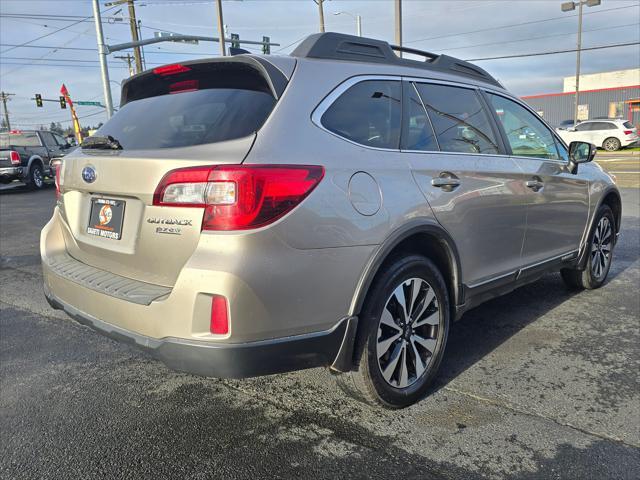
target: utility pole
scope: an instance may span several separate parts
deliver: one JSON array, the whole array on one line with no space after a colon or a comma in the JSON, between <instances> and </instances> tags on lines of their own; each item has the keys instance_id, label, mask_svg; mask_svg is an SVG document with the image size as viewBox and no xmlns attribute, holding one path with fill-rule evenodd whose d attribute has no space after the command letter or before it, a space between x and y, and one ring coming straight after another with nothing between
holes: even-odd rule
<instances>
[{"instance_id":1,"label":"utility pole","mask_svg":"<svg viewBox=\"0 0 640 480\"><path fill-rule=\"evenodd\" d=\"M223 18L222 4L222 0L216 0L218 23L219 42L222 56L226 56L225 49L225 34Z\"/></svg>"},{"instance_id":2,"label":"utility pole","mask_svg":"<svg viewBox=\"0 0 640 480\"><path fill-rule=\"evenodd\" d=\"M107 116L108 120L113 114L113 107L110 87L109 82L109 76L106 55L107 57L107 50L104 42L104 38L101 20L100 10L98 0L93 0L93 10L95 23L99 57L103 87L104 101Z\"/></svg>"},{"instance_id":3,"label":"utility pole","mask_svg":"<svg viewBox=\"0 0 640 480\"><path fill-rule=\"evenodd\" d=\"M314 0L314 2L318 5L319 13L319 22L320 32L324 33L325 31L325 22L324 17L323 4L324 0Z\"/></svg>"},{"instance_id":4,"label":"utility pole","mask_svg":"<svg viewBox=\"0 0 640 480\"><path fill-rule=\"evenodd\" d=\"M138 42L140 39L138 28L138 23L136 19L134 0L116 0L104 4L108 7L118 5L127 4L132 42ZM140 47L136 45L133 47L136 66L136 73L140 73L143 71L142 58Z\"/></svg>"},{"instance_id":5,"label":"utility pole","mask_svg":"<svg viewBox=\"0 0 640 480\"><path fill-rule=\"evenodd\" d=\"M575 87L574 110L574 127L578 122L579 98L579 86L581 63L581 40L583 16L583 6L585 5L589 7L597 6L601 4L601 0L579 0L576 2L572 1L563 3L561 5L561 10L564 12L573 11L578 6L578 21L577 44L576 66Z\"/></svg>"},{"instance_id":6,"label":"utility pole","mask_svg":"<svg viewBox=\"0 0 640 480\"><path fill-rule=\"evenodd\" d=\"M395 0L395 41L396 45L402 47L402 0ZM401 51L399 51L398 54L401 59L403 55Z\"/></svg>"},{"instance_id":7,"label":"utility pole","mask_svg":"<svg viewBox=\"0 0 640 480\"><path fill-rule=\"evenodd\" d=\"M128 6L130 26L131 31L132 41L136 42L139 41L138 31L135 11L134 0L128 0ZM141 73L143 70L141 53L139 45L133 48L134 52L136 67L136 73Z\"/></svg>"},{"instance_id":8,"label":"utility pole","mask_svg":"<svg viewBox=\"0 0 640 480\"><path fill-rule=\"evenodd\" d=\"M0 97L2 101L3 105L5 122L6 124L7 130L11 130L9 115L9 113L7 107L7 102L10 98L8 97L15 95L15 94L10 93L6 93L3 91L1 92L0 93Z\"/></svg>"},{"instance_id":9,"label":"utility pole","mask_svg":"<svg viewBox=\"0 0 640 480\"><path fill-rule=\"evenodd\" d=\"M134 75L134 72L132 62L133 59L129 53L128 52L126 56L114 56L114 58L123 60L127 62L130 77Z\"/></svg>"},{"instance_id":10,"label":"utility pole","mask_svg":"<svg viewBox=\"0 0 640 480\"><path fill-rule=\"evenodd\" d=\"M146 70L146 59L144 49L141 45L140 49L142 65L144 70ZM142 29L141 31L142 26L142 22L141 20L137 20L137 24L138 36L140 40L142 37Z\"/></svg>"}]
</instances>

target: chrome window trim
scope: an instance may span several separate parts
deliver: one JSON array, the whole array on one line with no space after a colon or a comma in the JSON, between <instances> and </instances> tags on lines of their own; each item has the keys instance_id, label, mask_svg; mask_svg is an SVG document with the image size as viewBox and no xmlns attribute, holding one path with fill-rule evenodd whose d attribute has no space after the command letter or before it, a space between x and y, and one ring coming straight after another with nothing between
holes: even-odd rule
<instances>
[{"instance_id":1,"label":"chrome window trim","mask_svg":"<svg viewBox=\"0 0 640 480\"><path fill-rule=\"evenodd\" d=\"M311 120L318 128L344 141L363 148L379 151L396 152L400 152L400 149L383 148L370 146L359 143L340 135L328 129L323 125L321 120L323 115L338 98L346 91L353 86L364 81L378 80L379 81L395 81L402 82L402 77L395 75L360 75L349 78L334 88L315 108L311 115Z\"/></svg>"},{"instance_id":2,"label":"chrome window trim","mask_svg":"<svg viewBox=\"0 0 640 480\"><path fill-rule=\"evenodd\" d=\"M442 152L439 141L437 137L436 132L429 114L427 110L423 100L416 86L416 82L410 82L413 89L423 108L425 115L429 122L436 144L438 148L438 152ZM425 152L428 151L433 151L431 150L424 150ZM404 115L403 118L404 121ZM411 151L413 150L408 150Z\"/></svg>"}]
</instances>

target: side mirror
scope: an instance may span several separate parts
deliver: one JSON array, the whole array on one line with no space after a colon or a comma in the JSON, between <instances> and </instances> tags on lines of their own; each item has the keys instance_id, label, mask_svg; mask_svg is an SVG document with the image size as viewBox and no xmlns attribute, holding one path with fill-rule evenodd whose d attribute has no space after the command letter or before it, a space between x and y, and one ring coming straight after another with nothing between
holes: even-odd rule
<instances>
[{"instance_id":1,"label":"side mirror","mask_svg":"<svg viewBox=\"0 0 640 480\"><path fill-rule=\"evenodd\" d=\"M595 157L597 150L596 146L588 142L574 141L569 144L569 164L570 170L574 173L576 173L578 164L583 163L591 162Z\"/></svg>"}]
</instances>

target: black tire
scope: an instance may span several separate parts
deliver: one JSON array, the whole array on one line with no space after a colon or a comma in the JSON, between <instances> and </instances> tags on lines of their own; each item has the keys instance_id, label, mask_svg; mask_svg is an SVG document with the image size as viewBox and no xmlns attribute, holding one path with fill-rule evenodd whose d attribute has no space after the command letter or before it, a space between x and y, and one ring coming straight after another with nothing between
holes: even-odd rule
<instances>
[{"instance_id":1,"label":"black tire","mask_svg":"<svg viewBox=\"0 0 640 480\"><path fill-rule=\"evenodd\" d=\"M616 151L620 149L621 147L621 143L619 139L615 137L610 137L606 139L605 139L602 145L603 149L607 151Z\"/></svg>"},{"instance_id":2,"label":"black tire","mask_svg":"<svg viewBox=\"0 0 640 480\"><path fill-rule=\"evenodd\" d=\"M409 406L424 397L437 372L443 356L448 334L450 319L449 296L445 282L440 272L432 262L423 256L413 255L392 261L378 276L369 291L359 319L359 347L356 351L358 370L336 376L338 383L346 393L366 403L394 409ZM397 321L387 306L400 306L394 299L396 291L403 295L412 319L408 322ZM377 355L378 347L387 340L385 332L389 331L388 322L383 325L382 316L385 312L385 319L393 318L394 324L393 328L404 333L388 347L380 347L390 355ZM385 372L391 371L391 381L384 378L381 363L389 358ZM410 298L414 285L420 286L414 300ZM428 350L421 342L425 340L433 344L433 351ZM403 381L413 383L401 388ZM391 385L395 374L397 386ZM426 363L426 367L422 373L418 373ZM400 357L395 364L391 359ZM429 299L435 293L435 301ZM410 367L413 358L413 371Z\"/></svg>"},{"instance_id":3,"label":"black tire","mask_svg":"<svg viewBox=\"0 0 640 480\"><path fill-rule=\"evenodd\" d=\"M561 269L561 275L565 283L569 288L581 290L588 289L595 289L601 287L605 282L611 266L616 233L615 218L611 209L608 205L602 205L597 212L589 234L588 242L586 248L587 259L583 268L567 269ZM598 238L598 234L603 235L603 233L598 231L601 222L608 223L611 229L610 236L610 247L607 254L605 249L602 248L603 240L609 240L606 238ZM595 258L595 265L594 258L598 256L598 250L602 256L603 254L606 261L603 267L601 262L599 271L596 265L601 257Z\"/></svg>"},{"instance_id":4,"label":"black tire","mask_svg":"<svg viewBox=\"0 0 640 480\"><path fill-rule=\"evenodd\" d=\"M44 181L44 175L42 167L39 163L33 163L29 171L28 177L26 182L27 186L31 189L38 190L43 188L45 184Z\"/></svg>"}]
</instances>

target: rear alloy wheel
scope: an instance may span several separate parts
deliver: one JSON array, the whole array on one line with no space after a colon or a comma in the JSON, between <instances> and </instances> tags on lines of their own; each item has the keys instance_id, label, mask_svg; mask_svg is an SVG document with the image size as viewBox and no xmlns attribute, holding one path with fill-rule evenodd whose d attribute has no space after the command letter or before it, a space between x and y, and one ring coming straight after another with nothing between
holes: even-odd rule
<instances>
[{"instance_id":1,"label":"rear alloy wheel","mask_svg":"<svg viewBox=\"0 0 640 480\"><path fill-rule=\"evenodd\" d=\"M611 137L606 139L603 143L603 148L607 151L616 151L620 149L621 148L621 144L620 140L614 137Z\"/></svg>"},{"instance_id":2,"label":"rear alloy wheel","mask_svg":"<svg viewBox=\"0 0 640 480\"><path fill-rule=\"evenodd\" d=\"M44 176L42 168L38 163L34 163L30 169L29 176L27 184L29 188L36 189L40 189L44 187Z\"/></svg>"},{"instance_id":3,"label":"rear alloy wheel","mask_svg":"<svg viewBox=\"0 0 640 480\"><path fill-rule=\"evenodd\" d=\"M368 297L360 317L361 328L366 329L358 371L338 376L338 380L343 389L357 398L373 404L380 404L389 408L402 408L416 402L424 396L438 369L443 354L448 332L449 320L449 299L444 279L433 263L424 257L413 255L394 262L376 281Z\"/></svg>"},{"instance_id":4,"label":"rear alloy wheel","mask_svg":"<svg viewBox=\"0 0 640 480\"><path fill-rule=\"evenodd\" d=\"M615 221L612 210L606 205L602 205L597 213L596 218L589 238L589 242L587 246L587 256L586 263L583 269L563 269L561 272L562 278L569 287L579 289L594 289L602 286L609 272L611 265L616 233L615 228Z\"/></svg>"}]
</instances>

